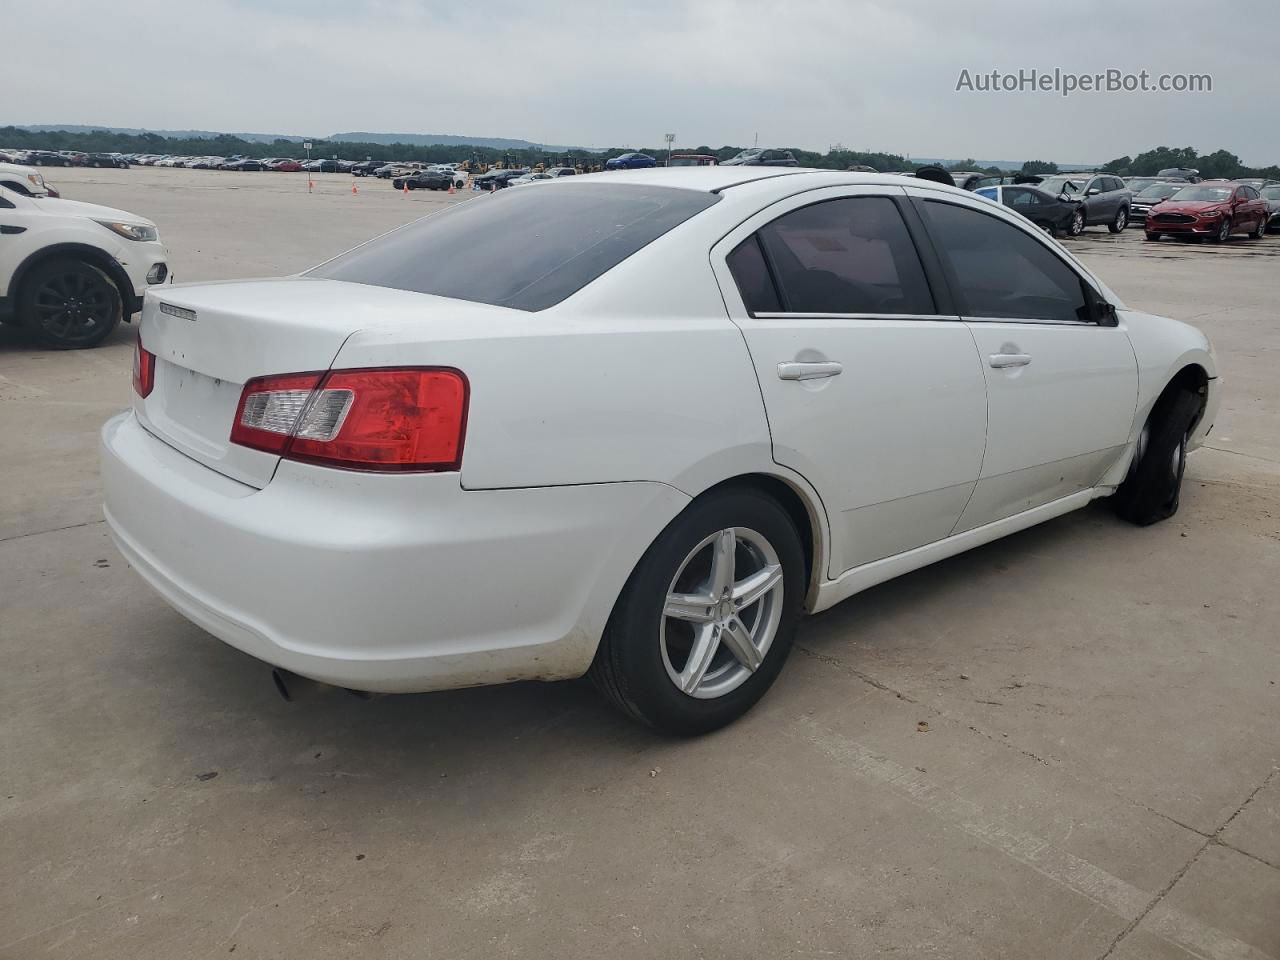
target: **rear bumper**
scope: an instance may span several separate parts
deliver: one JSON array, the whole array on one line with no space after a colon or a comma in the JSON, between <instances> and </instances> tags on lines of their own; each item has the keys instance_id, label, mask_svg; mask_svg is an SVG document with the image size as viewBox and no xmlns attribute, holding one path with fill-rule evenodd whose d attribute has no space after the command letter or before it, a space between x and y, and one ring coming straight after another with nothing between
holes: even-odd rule
<instances>
[{"instance_id":1,"label":"rear bumper","mask_svg":"<svg viewBox=\"0 0 1280 960\"><path fill-rule=\"evenodd\" d=\"M123 555L174 608L209 633L256 658L320 681L359 690L412 692L531 679L578 677L588 668L616 597L643 551L689 498L661 483L626 483L465 492L454 474L375 476L282 462L273 480L262 490L240 484L192 460L148 433L131 412L110 420L102 430L102 473L108 529Z\"/></svg>"}]
</instances>

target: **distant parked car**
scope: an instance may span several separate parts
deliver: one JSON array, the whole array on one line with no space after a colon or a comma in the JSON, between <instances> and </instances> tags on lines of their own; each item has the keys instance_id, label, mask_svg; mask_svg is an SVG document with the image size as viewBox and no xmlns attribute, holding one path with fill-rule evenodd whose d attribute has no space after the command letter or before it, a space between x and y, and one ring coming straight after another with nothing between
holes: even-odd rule
<instances>
[{"instance_id":1,"label":"distant parked car","mask_svg":"<svg viewBox=\"0 0 1280 960\"><path fill-rule=\"evenodd\" d=\"M129 165L128 161L118 154L108 153L95 153L87 155L85 165L90 167L99 168L123 168L127 169Z\"/></svg>"},{"instance_id":2,"label":"distant parked car","mask_svg":"<svg viewBox=\"0 0 1280 960\"><path fill-rule=\"evenodd\" d=\"M960 171L950 173L955 186L965 190L975 191L982 188L1003 184L1004 177L987 173L974 171Z\"/></svg>"},{"instance_id":3,"label":"distant parked car","mask_svg":"<svg viewBox=\"0 0 1280 960\"><path fill-rule=\"evenodd\" d=\"M1134 195L1132 202L1130 216L1132 225L1144 226L1151 210L1164 200L1170 197L1189 184L1185 181L1158 181L1152 183Z\"/></svg>"},{"instance_id":4,"label":"distant parked car","mask_svg":"<svg viewBox=\"0 0 1280 960\"><path fill-rule=\"evenodd\" d=\"M1011 208L1054 236L1064 234L1077 237L1084 229L1083 201L1075 199L1064 199L1033 185L998 185L978 188L974 192Z\"/></svg>"},{"instance_id":5,"label":"distant parked car","mask_svg":"<svg viewBox=\"0 0 1280 960\"><path fill-rule=\"evenodd\" d=\"M432 169L425 169L406 173L394 178L391 183L396 190L410 189L408 190L422 189L443 190L448 189L452 182L452 171Z\"/></svg>"},{"instance_id":6,"label":"distant parked car","mask_svg":"<svg viewBox=\"0 0 1280 960\"><path fill-rule=\"evenodd\" d=\"M299 161L289 158L282 158L274 161L268 165L268 169L280 172L296 172L302 170L302 165Z\"/></svg>"},{"instance_id":7,"label":"distant parked car","mask_svg":"<svg viewBox=\"0 0 1280 960\"><path fill-rule=\"evenodd\" d=\"M202 157L191 161L187 166L192 169L210 170L217 169L226 162L225 158L217 157Z\"/></svg>"},{"instance_id":8,"label":"distant parked car","mask_svg":"<svg viewBox=\"0 0 1280 960\"><path fill-rule=\"evenodd\" d=\"M1121 233L1128 224L1132 202L1132 193L1118 176L1086 173L1058 175L1046 178L1039 185L1041 189L1058 196L1083 200L1084 206L1085 225L1105 224L1111 233Z\"/></svg>"},{"instance_id":9,"label":"distant parked car","mask_svg":"<svg viewBox=\"0 0 1280 960\"><path fill-rule=\"evenodd\" d=\"M303 168L312 172L335 173L340 171L338 161L331 159L316 159L303 164Z\"/></svg>"},{"instance_id":10,"label":"distant parked car","mask_svg":"<svg viewBox=\"0 0 1280 960\"><path fill-rule=\"evenodd\" d=\"M373 174L377 169L383 165L383 161L362 161L353 164L350 171L354 176L363 177Z\"/></svg>"},{"instance_id":11,"label":"distant parked car","mask_svg":"<svg viewBox=\"0 0 1280 960\"><path fill-rule=\"evenodd\" d=\"M1268 231L1280 230L1280 185L1264 186L1259 192L1261 196L1268 204Z\"/></svg>"},{"instance_id":12,"label":"distant parked car","mask_svg":"<svg viewBox=\"0 0 1280 960\"><path fill-rule=\"evenodd\" d=\"M793 154L788 150L755 147L746 149L740 152L732 158L723 161L723 165L767 166L799 166Z\"/></svg>"},{"instance_id":13,"label":"distant parked car","mask_svg":"<svg viewBox=\"0 0 1280 960\"><path fill-rule=\"evenodd\" d=\"M1258 190L1250 185L1230 182L1186 185L1149 214L1146 224L1146 238L1154 242L1164 235L1208 237L1215 242L1225 242L1232 234L1245 233L1252 239L1261 239L1268 227L1268 201L1262 198Z\"/></svg>"},{"instance_id":14,"label":"distant parked car","mask_svg":"<svg viewBox=\"0 0 1280 960\"><path fill-rule=\"evenodd\" d=\"M607 160L605 164L605 170L650 168L658 166L655 158L646 154L635 152L629 152Z\"/></svg>"},{"instance_id":15,"label":"distant parked car","mask_svg":"<svg viewBox=\"0 0 1280 960\"><path fill-rule=\"evenodd\" d=\"M252 158L241 158L241 159L230 161L221 165L220 169L231 171L252 171L259 172L266 169L263 163L259 160Z\"/></svg>"},{"instance_id":16,"label":"distant parked car","mask_svg":"<svg viewBox=\"0 0 1280 960\"><path fill-rule=\"evenodd\" d=\"M529 173L528 168L519 168L515 169L509 169L491 170L474 179L474 183L481 190L492 191L502 189L510 185L512 181Z\"/></svg>"},{"instance_id":17,"label":"distant parked car","mask_svg":"<svg viewBox=\"0 0 1280 960\"><path fill-rule=\"evenodd\" d=\"M510 180L508 186L517 186L540 181L548 181L554 179L548 174L544 172L530 172Z\"/></svg>"},{"instance_id":18,"label":"distant parked car","mask_svg":"<svg viewBox=\"0 0 1280 960\"><path fill-rule=\"evenodd\" d=\"M557 178L577 175L576 169L568 166L556 166L543 171L551 178Z\"/></svg>"},{"instance_id":19,"label":"distant parked car","mask_svg":"<svg viewBox=\"0 0 1280 960\"><path fill-rule=\"evenodd\" d=\"M688 154L680 154L671 156L668 160L666 165L670 167L691 166L710 166L719 164L718 158L710 155Z\"/></svg>"},{"instance_id":20,"label":"distant parked car","mask_svg":"<svg viewBox=\"0 0 1280 960\"><path fill-rule=\"evenodd\" d=\"M30 165L37 166L73 166L69 158L57 152L40 150L34 150L28 152L25 162Z\"/></svg>"},{"instance_id":21,"label":"distant parked car","mask_svg":"<svg viewBox=\"0 0 1280 960\"><path fill-rule=\"evenodd\" d=\"M1201 180L1198 170L1193 168L1166 168L1158 171L1156 176L1161 179L1177 179L1184 180L1190 183L1197 183Z\"/></svg>"}]
</instances>

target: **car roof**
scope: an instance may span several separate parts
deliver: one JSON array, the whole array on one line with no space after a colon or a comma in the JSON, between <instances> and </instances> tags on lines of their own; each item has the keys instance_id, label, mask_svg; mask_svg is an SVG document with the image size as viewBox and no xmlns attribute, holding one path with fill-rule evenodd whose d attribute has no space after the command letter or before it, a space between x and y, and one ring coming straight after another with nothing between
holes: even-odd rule
<instances>
[{"instance_id":1,"label":"car roof","mask_svg":"<svg viewBox=\"0 0 1280 960\"><path fill-rule=\"evenodd\" d=\"M624 183L667 186L710 192L717 192L735 185L773 177L793 175L806 172L815 173L829 173L833 171L819 171L793 167L779 167L721 166L717 165L693 167L657 167L619 171L613 171L589 174L581 179L599 182Z\"/></svg>"}]
</instances>

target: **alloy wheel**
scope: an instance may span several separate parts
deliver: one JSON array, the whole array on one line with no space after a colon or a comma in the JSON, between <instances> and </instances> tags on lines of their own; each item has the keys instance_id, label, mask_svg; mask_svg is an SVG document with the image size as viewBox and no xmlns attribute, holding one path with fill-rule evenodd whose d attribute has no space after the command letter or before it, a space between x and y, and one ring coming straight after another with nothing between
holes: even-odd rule
<instances>
[{"instance_id":1,"label":"alloy wheel","mask_svg":"<svg viewBox=\"0 0 1280 960\"><path fill-rule=\"evenodd\" d=\"M103 328L112 325L114 306L112 292L101 279L84 269L68 269L47 277L44 282L35 292L34 303L36 323L44 333L60 342L70 345L94 338Z\"/></svg>"},{"instance_id":2,"label":"alloy wheel","mask_svg":"<svg viewBox=\"0 0 1280 960\"><path fill-rule=\"evenodd\" d=\"M1072 217L1070 225L1070 232L1072 236L1077 236L1082 233L1085 226L1085 220L1083 212L1077 211Z\"/></svg>"},{"instance_id":3,"label":"alloy wheel","mask_svg":"<svg viewBox=\"0 0 1280 960\"><path fill-rule=\"evenodd\" d=\"M667 590L659 634L662 657L669 678L681 692L698 699L712 699L726 695L743 684L762 664L775 638L782 615L784 576L776 549L759 533L746 527L732 527L712 533L693 548L679 566Z\"/></svg>"}]
</instances>

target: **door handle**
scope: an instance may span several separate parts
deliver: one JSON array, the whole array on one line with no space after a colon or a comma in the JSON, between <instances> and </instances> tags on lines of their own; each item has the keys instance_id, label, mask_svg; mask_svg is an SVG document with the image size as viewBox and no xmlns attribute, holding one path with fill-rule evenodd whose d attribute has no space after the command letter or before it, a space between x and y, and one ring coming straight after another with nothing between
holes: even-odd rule
<instances>
[{"instance_id":1,"label":"door handle","mask_svg":"<svg viewBox=\"0 0 1280 960\"><path fill-rule=\"evenodd\" d=\"M843 367L840 362L831 361L793 361L778 363L777 370L779 378L783 380L808 380L832 377L841 374Z\"/></svg>"},{"instance_id":2,"label":"door handle","mask_svg":"<svg viewBox=\"0 0 1280 960\"><path fill-rule=\"evenodd\" d=\"M1032 357L1028 354L1007 354L1001 353L990 355L989 360L990 366L997 369L1025 366L1031 363Z\"/></svg>"}]
</instances>

